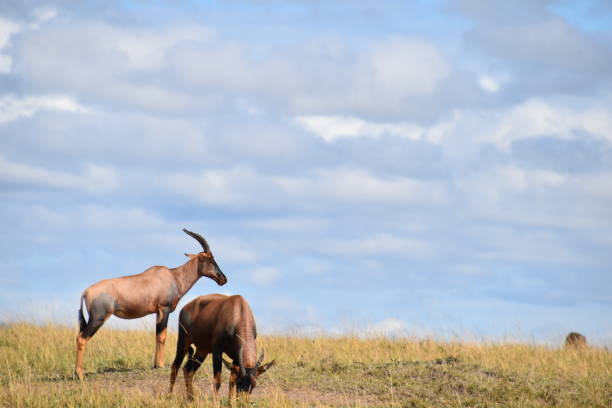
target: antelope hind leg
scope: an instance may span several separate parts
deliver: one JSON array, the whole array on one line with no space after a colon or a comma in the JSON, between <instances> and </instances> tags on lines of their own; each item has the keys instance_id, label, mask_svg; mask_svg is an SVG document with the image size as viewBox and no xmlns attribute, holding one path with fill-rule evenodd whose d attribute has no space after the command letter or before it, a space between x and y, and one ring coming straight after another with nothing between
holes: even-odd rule
<instances>
[{"instance_id":1,"label":"antelope hind leg","mask_svg":"<svg viewBox=\"0 0 612 408\"><path fill-rule=\"evenodd\" d=\"M85 349L88 339L84 338L80 332L76 339L76 358L75 375L80 379L78 380L83 380L84 375L83 364L83 360Z\"/></svg>"},{"instance_id":2,"label":"antelope hind leg","mask_svg":"<svg viewBox=\"0 0 612 408\"><path fill-rule=\"evenodd\" d=\"M229 378L228 395L228 402L229 406L234 406L236 395L236 391L237 371L238 369L234 370L231 370Z\"/></svg>"},{"instance_id":3,"label":"antelope hind leg","mask_svg":"<svg viewBox=\"0 0 612 408\"><path fill-rule=\"evenodd\" d=\"M83 364L85 349L87 343L105 322L110 317L111 313L105 308L100 306L98 301L94 299L94 307L89 312L89 321L82 332L77 336L76 343L76 358L75 373L80 380L82 380L84 376Z\"/></svg>"}]
</instances>

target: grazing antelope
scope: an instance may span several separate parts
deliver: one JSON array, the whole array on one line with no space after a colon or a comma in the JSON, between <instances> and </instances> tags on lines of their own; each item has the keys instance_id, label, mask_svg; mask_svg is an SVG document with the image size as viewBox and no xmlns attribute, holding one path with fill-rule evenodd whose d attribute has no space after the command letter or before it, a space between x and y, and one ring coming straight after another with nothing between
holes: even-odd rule
<instances>
[{"instance_id":1,"label":"grazing antelope","mask_svg":"<svg viewBox=\"0 0 612 408\"><path fill-rule=\"evenodd\" d=\"M100 281L89 287L82 294L80 308L78 312L80 331L76 341L77 345L75 374L81 379L83 378L83 358L86 344L111 315L126 319L132 319L155 313L157 317L156 322L156 348L154 360L154 368L163 367L164 348L167 332L167 325L169 314L174 311L181 297L203 276L213 279L219 285L224 285L228 280L217 264L206 240L199 234L183 229L184 232L194 238L201 244L203 251L197 254L184 254L191 259L181 266L172 269L164 266L153 266L139 274ZM87 323L83 314L83 301L85 305L90 319Z\"/></svg>"},{"instance_id":2,"label":"grazing antelope","mask_svg":"<svg viewBox=\"0 0 612 408\"><path fill-rule=\"evenodd\" d=\"M570 332L567 336L565 342L565 347L567 348L572 347L577 348L586 347L587 343L586 337L583 335L579 333L575 332Z\"/></svg>"},{"instance_id":3,"label":"grazing antelope","mask_svg":"<svg viewBox=\"0 0 612 408\"><path fill-rule=\"evenodd\" d=\"M229 296L217 294L198 297L183 307L179 316L178 339L176 356L171 368L170 385L169 393L171 393L176 379L177 373L186 353L190 355L183 369L188 399L193 399L193 375L209 353L213 353L213 369L214 381L213 392L217 398L221 383L222 361L230 371L229 386L229 402L237 391L243 395L247 395L255 388L258 376L265 372L273 365L274 361L263 364L264 352L257 358L256 341L256 324L251 310L245 299L241 295ZM223 352L233 359L231 363L221 357ZM195 345L195 354L191 345Z\"/></svg>"}]
</instances>

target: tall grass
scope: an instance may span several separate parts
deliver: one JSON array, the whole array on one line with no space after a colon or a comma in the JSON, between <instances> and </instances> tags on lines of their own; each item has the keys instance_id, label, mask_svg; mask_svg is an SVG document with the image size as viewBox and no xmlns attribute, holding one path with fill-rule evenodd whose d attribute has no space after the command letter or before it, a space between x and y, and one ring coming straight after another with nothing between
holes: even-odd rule
<instances>
[{"instance_id":1,"label":"tall grass","mask_svg":"<svg viewBox=\"0 0 612 408\"><path fill-rule=\"evenodd\" d=\"M612 407L612 356L607 350L594 348L568 350L525 344L505 344L409 339L363 339L356 337L328 338L307 338L275 336L262 336L257 343L265 346L267 358L276 358L278 364L262 377L251 399L251 405L268 407L357 406L423 407L428 406L537 407L554 406ZM102 329L88 345L85 358L86 379L82 383L73 379L75 338L75 329L55 325L37 326L25 322L0 328L0 407L141 407L195 406L184 398L182 379L178 380L173 395L167 395L169 368L151 370L155 342L153 333L141 330L129 331ZM210 392L211 363L209 358L196 375L197 406L217 406ZM166 366L173 360L176 336L171 333L166 344Z\"/></svg>"}]
</instances>

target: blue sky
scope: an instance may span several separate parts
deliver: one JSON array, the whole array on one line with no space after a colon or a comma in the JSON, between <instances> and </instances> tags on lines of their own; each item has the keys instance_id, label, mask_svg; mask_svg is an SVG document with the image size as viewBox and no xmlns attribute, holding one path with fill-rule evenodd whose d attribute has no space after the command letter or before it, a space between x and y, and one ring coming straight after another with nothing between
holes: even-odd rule
<instances>
[{"instance_id":1,"label":"blue sky","mask_svg":"<svg viewBox=\"0 0 612 408\"><path fill-rule=\"evenodd\" d=\"M222 288L202 279L181 303L203 293L241 293L251 302L261 331L405 333L421 336L457 334L496 339L511 337L558 344L569 330L581 331L597 344L612 344L612 8L604 1L289 1L262 0L67 2L2 2L0 14L0 313L6 321L18 316L73 324L81 290L100 279L137 273L152 265L177 266L184 262L183 253L198 250L197 243L180 231L185 227L205 235L230 282ZM111 320L115 327L136 327L153 322Z\"/></svg>"}]
</instances>

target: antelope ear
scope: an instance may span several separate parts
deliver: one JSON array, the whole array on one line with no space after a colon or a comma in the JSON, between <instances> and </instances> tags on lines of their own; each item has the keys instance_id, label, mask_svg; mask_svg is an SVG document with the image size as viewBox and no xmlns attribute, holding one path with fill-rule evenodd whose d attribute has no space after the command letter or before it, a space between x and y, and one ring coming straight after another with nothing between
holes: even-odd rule
<instances>
[{"instance_id":1,"label":"antelope ear","mask_svg":"<svg viewBox=\"0 0 612 408\"><path fill-rule=\"evenodd\" d=\"M233 364L228 361L224 358L222 360L225 366L228 370L232 371L233 365Z\"/></svg>"},{"instance_id":2,"label":"antelope ear","mask_svg":"<svg viewBox=\"0 0 612 408\"><path fill-rule=\"evenodd\" d=\"M191 259L193 259L198 256L194 254L192 254L184 253L185 256Z\"/></svg>"},{"instance_id":3,"label":"antelope ear","mask_svg":"<svg viewBox=\"0 0 612 408\"><path fill-rule=\"evenodd\" d=\"M273 360L269 362L265 364L264 364L257 368L257 377L265 372L275 364L275 360Z\"/></svg>"}]
</instances>

